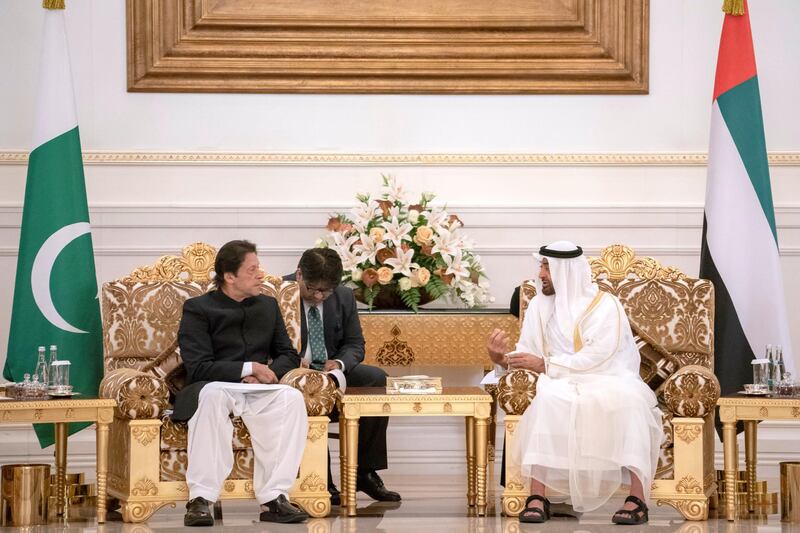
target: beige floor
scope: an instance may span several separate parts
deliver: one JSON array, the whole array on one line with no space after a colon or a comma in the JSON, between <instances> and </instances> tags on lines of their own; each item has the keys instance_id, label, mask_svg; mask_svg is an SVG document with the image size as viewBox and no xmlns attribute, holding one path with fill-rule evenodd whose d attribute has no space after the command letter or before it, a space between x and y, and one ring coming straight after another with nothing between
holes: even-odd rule
<instances>
[{"instance_id":1,"label":"beige floor","mask_svg":"<svg viewBox=\"0 0 800 533\"><path fill-rule=\"evenodd\" d=\"M312 519L307 524L293 525L279 525L259 523L256 502L224 502L223 507L223 520L212 528L198 528L202 531L244 531L264 533L296 532L321 533L450 533L516 533L553 532L593 532L612 531L630 533L643 530L688 533L707 533L741 531L756 533L789 532L800 532L800 524L791 525L780 523L778 515L729 523L714 517L706 522L685 522L679 514L670 508L654 506L651 510L649 524L644 527L625 527L612 525L609 518L622 502L622 494L599 510L576 518L555 518L543 525L525 524L498 515L498 493L494 496L495 507L488 517L468 516L461 480L455 477L443 480L426 476L408 477L387 475L383 476L390 488L401 492L404 500L398 504L385 504L373 502L363 494L359 494L359 518L347 518L339 516L337 507L328 519ZM164 533L183 527L183 505L179 504L175 509L162 509L146 524L126 524L113 520L102 526L95 524L92 509L76 508L70 521L31 528L0 528L0 531L31 532L156 533Z\"/></svg>"}]
</instances>

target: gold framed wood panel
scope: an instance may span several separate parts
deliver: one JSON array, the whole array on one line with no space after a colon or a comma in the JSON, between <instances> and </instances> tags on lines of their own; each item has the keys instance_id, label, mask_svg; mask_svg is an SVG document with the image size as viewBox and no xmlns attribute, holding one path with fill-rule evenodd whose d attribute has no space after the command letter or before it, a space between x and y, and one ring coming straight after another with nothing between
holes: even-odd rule
<instances>
[{"instance_id":1,"label":"gold framed wood panel","mask_svg":"<svg viewBox=\"0 0 800 533\"><path fill-rule=\"evenodd\" d=\"M536 93L648 93L649 0L412 0L275 0L256 2L249 0L127 0L128 91L170 92L373 93L509 94Z\"/></svg>"}]
</instances>

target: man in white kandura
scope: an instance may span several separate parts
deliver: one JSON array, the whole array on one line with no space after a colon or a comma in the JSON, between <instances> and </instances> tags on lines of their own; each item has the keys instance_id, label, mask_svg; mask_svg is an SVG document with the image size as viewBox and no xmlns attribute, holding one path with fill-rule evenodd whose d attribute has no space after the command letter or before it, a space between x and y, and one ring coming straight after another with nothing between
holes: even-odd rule
<instances>
[{"instance_id":1,"label":"man in white kandura","mask_svg":"<svg viewBox=\"0 0 800 533\"><path fill-rule=\"evenodd\" d=\"M647 499L657 465L659 446L663 437L662 418L655 395L639 376L640 359L625 312L617 298L600 290L591 280L591 268L580 247L566 241L559 241L539 249L541 292L532 301L525 316L519 341L514 352L507 353L508 335L497 329L491 334L487 345L490 358L503 369L527 369L539 373L535 397L523 415L517 428L517 445L509 451L522 467L522 475L531 479L531 494L518 518L522 522L544 522L550 518L550 502L545 496L545 488L554 494L569 496L574 509L581 512L594 510L605 504L621 485L630 485L630 495L612 520L618 524L641 524L648 521Z\"/></svg>"}]
</instances>

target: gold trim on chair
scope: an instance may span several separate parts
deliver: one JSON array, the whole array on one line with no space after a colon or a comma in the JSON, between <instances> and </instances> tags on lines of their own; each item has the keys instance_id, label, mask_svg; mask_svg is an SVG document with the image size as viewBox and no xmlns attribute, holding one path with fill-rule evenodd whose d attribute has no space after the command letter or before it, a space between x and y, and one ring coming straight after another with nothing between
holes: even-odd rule
<instances>
[{"instance_id":1,"label":"gold trim on chair","mask_svg":"<svg viewBox=\"0 0 800 533\"><path fill-rule=\"evenodd\" d=\"M653 279L674 281L687 278L677 267L664 267L655 259L651 257L636 257L633 249L621 244L614 244L602 249L600 257L588 257L592 270L593 277L596 278L604 274L612 281L616 281L625 279L632 275L638 279L647 280Z\"/></svg>"},{"instance_id":2,"label":"gold trim on chair","mask_svg":"<svg viewBox=\"0 0 800 533\"><path fill-rule=\"evenodd\" d=\"M152 265L139 267L121 280L134 282L139 281L147 282L170 281L207 283L211 281L217 249L203 242L196 242L183 248L181 256L166 255L161 257L157 262Z\"/></svg>"}]
</instances>

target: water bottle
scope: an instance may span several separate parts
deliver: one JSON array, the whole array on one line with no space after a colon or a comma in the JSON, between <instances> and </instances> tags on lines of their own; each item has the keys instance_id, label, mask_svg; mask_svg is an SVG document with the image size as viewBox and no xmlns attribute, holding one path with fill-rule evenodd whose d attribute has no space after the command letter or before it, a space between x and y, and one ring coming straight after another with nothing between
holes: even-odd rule
<instances>
[{"instance_id":1,"label":"water bottle","mask_svg":"<svg viewBox=\"0 0 800 533\"><path fill-rule=\"evenodd\" d=\"M775 367L774 352L772 344L768 344L766 349L767 353L766 355L768 360L767 381L767 385L769 392L774 392L776 383L774 378L775 376Z\"/></svg>"},{"instance_id":2,"label":"water bottle","mask_svg":"<svg viewBox=\"0 0 800 533\"><path fill-rule=\"evenodd\" d=\"M47 385L48 383L48 368L47 364L45 360L45 346L38 346L38 355L36 367L35 371L34 376L38 376L40 383Z\"/></svg>"},{"instance_id":3,"label":"water bottle","mask_svg":"<svg viewBox=\"0 0 800 533\"><path fill-rule=\"evenodd\" d=\"M57 352L57 345L50 345L50 350L48 366L48 382L47 382L49 386L53 386L56 384L53 382L54 374L52 371L53 367L52 368L53 363L58 361Z\"/></svg>"},{"instance_id":4,"label":"water bottle","mask_svg":"<svg viewBox=\"0 0 800 533\"><path fill-rule=\"evenodd\" d=\"M776 364L775 373L775 380L776 384L782 382L784 378L785 372L785 365L782 354L782 346L778 344L775 348L776 355L775 366Z\"/></svg>"}]
</instances>

